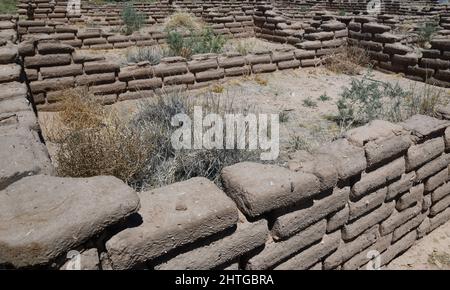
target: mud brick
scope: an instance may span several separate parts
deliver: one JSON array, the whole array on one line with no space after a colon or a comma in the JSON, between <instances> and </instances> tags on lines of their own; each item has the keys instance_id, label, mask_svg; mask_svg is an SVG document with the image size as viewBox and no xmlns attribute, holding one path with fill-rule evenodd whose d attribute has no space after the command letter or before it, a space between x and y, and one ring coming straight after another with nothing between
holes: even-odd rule
<instances>
[{"instance_id":1,"label":"mud brick","mask_svg":"<svg viewBox=\"0 0 450 290\"><path fill-rule=\"evenodd\" d=\"M429 218L430 224L428 229L428 233L429 232L435 229L441 225L449 221L450 219L450 208L448 208L443 211L443 212L438 213L435 217Z\"/></svg>"},{"instance_id":2,"label":"mud brick","mask_svg":"<svg viewBox=\"0 0 450 290\"><path fill-rule=\"evenodd\" d=\"M406 129L412 132L416 137L423 138L434 134L443 133L446 128L450 125L450 122L445 120L440 120L429 116L423 115L414 115L402 123L402 126Z\"/></svg>"},{"instance_id":3,"label":"mud brick","mask_svg":"<svg viewBox=\"0 0 450 290\"><path fill-rule=\"evenodd\" d=\"M153 78L145 79L133 80L128 82L128 89L132 91L152 89L161 88L163 83L161 78L155 78L157 77Z\"/></svg>"},{"instance_id":4,"label":"mud brick","mask_svg":"<svg viewBox=\"0 0 450 290\"><path fill-rule=\"evenodd\" d=\"M421 204L407 209L406 209L400 212L394 211L394 213L387 219L381 223L380 230L381 235L386 235L392 232L398 227L403 224L407 221L418 215L421 211Z\"/></svg>"},{"instance_id":5,"label":"mud brick","mask_svg":"<svg viewBox=\"0 0 450 290\"><path fill-rule=\"evenodd\" d=\"M74 49L72 46L55 42L45 42L43 43L39 43L37 46L38 52L43 55L48 54L59 54L70 53L74 51Z\"/></svg>"},{"instance_id":6,"label":"mud brick","mask_svg":"<svg viewBox=\"0 0 450 290\"><path fill-rule=\"evenodd\" d=\"M312 246L301 252L295 256L286 261L280 264L273 269L277 270L303 270L307 269L312 266L318 262L324 257L336 250L339 244L341 237L340 230L331 234L325 235L320 242Z\"/></svg>"},{"instance_id":7,"label":"mud brick","mask_svg":"<svg viewBox=\"0 0 450 290\"><path fill-rule=\"evenodd\" d=\"M303 39L315 41L318 40L329 40L334 38L334 33L332 32L318 32L314 33L305 34Z\"/></svg>"},{"instance_id":8,"label":"mud brick","mask_svg":"<svg viewBox=\"0 0 450 290\"><path fill-rule=\"evenodd\" d=\"M372 34L368 33L363 33L359 32L349 31L349 35L351 39L353 39L369 41L372 39ZM359 41L357 44L359 45Z\"/></svg>"},{"instance_id":9,"label":"mud brick","mask_svg":"<svg viewBox=\"0 0 450 290\"><path fill-rule=\"evenodd\" d=\"M345 224L342 234L344 240L348 240L352 239L357 236L363 232L367 229L377 224L386 219L390 216L393 211L395 206L395 202L393 200L392 202L383 204L383 205L357 220L352 223Z\"/></svg>"},{"instance_id":10,"label":"mud brick","mask_svg":"<svg viewBox=\"0 0 450 290\"><path fill-rule=\"evenodd\" d=\"M377 42L386 43L393 43L398 42L401 40L398 36L388 32L386 32L379 34L375 34L373 40Z\"/></svg>"},{"instance_id":11,"label":"mud brick","mask_svg":"<svg viewBox=\"0 0 450 290\"><path fill-rule=\"evenodd\" d=\"M174 76L172 76L164 77L164 84L167 85L188 84L192 84L195 82L195 78L194 74L190 73L187 74Z\"/></svg>"},{"instance_id":12,"label":"mud brick","mask_svg":"<svg viewBox=\"0 0 450 290\"><path fill-rule=\"evenodd\" d=\"M384 49L383 51L388 54L391 54L404 55L408 53L413 52L413 50L409 47L405 45L398 43L390 44L392 43L387 43L386 45L385 43Z\"/></svg>"},{"instance_id":13,"label":"mud brick","mask_svg":"<svg viewBox=\"0 0 450 290\"><path fill-rule=\"evenodd\" d=\"M428 212L425 212L421 214L406 222L406 223L394 230L393 234L393 238L392 238L394 242L396 241L412 230L416 228L424 221L428 214Z\"/></svg>"},{"instance_id":14,"label":"mud brick","mask_svg":"<svg viewBox=\"0 0 450 290\"><path fill-rule=\"evenodd\" d=\"M369 255L369 251L376 251L380 253L386 250L390 246L392 238L392 234L384 236L378 238L375 243L370 246L354 256L342 265L342 270L355 270L368 262L373 256Z\"/></svg>"},{"instance_id":15,"label":"mud brick","mask_svg":"<svg viewBox=\"0 0 450 290\"><path fill-rule=\"evenodd\" d=\"M419 184L419 185L413 187L406 193L401 196L397 202L396 207L397 210L401 211L407 208L417 204L420 205L422 204L424 189L424 185L423 184Z\"/></svg>"},{"instance_id":16,"label":"mud brick","mask_svg":"<svg viewBox=\"0 0 450 290\"><path fill-rule=\"evenodd\" d=\"M450 162L450 154L443 154L435 159L416 170L416 181L420 181L419 182L443 169L443 168L448 166Z\"/></svg>"},{"instance_id":17,"label":"mud brick","mask_svg":"<svg viewBox=\"0 0 450 290\"><path fill-rule=\"evenodd\" d=\"M365 149L367 159L368 167L378 164L386 160L388 160L406 151L411 145L411 141L409 137L404 135L399 136L394 136L382 139L371 141L366 144Z\"/></svg>"},{"instance_id":18,"label":"mud brick","mask_svg":"<svg viewBox=\"0 0 450 290\"><path fill-rule=\"evenodd\" d=\"M337 212L331 215L328 220L327 229L327 233L333 232L341 227L348 221L349 215L349 208L347 204L344 208Z\"/></svg>"},{"instance_id":19,"label":"mud brick","mask_svg":"<svg viewBox=\"0 0 450 290\"><path fill-rule=\"evenodd\" d=\"M380 43L372 41L365 40L361 40L360 42L360 46L367 49L371 51L375 51L380 52L383 50L383 45Z\"/></svg>"},{"instance_id":20,"label":"mud brick","mask_svg":"<svg viewBox=\"0 0 450 290\"><path fill-rule=\"evenodd\" d=\"M450 195L447 195L432 205L430 209L430 216L434 216L439 213L443 211L450 206Z\"/></svg>"},{"instance_id":21,"label":"mud brick","mask_svg":"<svg viewBox=\"0 0 450 290\"><path fill-rule=\"evenodd\" d=\"M213 59L209 60L204 60L194 61L188 62L188 67L190 72L194 73L211 69L215 69L218 67L218 63L216 59Z\"/></svg>"},{"instance_id":22,"label":"mud brick","mask_svg":"<svg viewBox=\"0 0 450 290\"><path fill-rule=\"evenodd\" d=\"M381 266L386 264L388 263L397 256L405 251L412 246L417 238L417 233L416 231L412 231L401 239L396 242L390 246L387 250L382 253Z\"/></svg>"},{"instance_id":23,"label":"mud brick","mask_svg":"<svg viewBox=\"0 0 450 290\"><path fill-rule=\"evenodd\" d=\"M251 72L250 68L247 66L243 66L245 67L236 67L226 68L225 71L225 76L234 76L249 75Z\"/></svg>"},{"instance_id":24,"label":"mud brick","mask_svg":"<svg viewBox=\"0 0 450 290\"><path fill-rule=\"evenodd\" d=\"M332 194L322 199L316 200L314 201L313 205L302 209L296 210L280 216L276 218L272 228L272 235L276 239L285 239L332 213L337 211L345 206L349 197L350 189L351 188L347 187L342 189L335 188L332 193ZM299 205L304 207L306 205Z\"/></svg>"},{"instance_id":25,"label":"mud brick","mask_svg":"<svg viewBox=\"0 0 450 290\"><path fill-rule=\"evenodd\" d=\"M433 159L444 152L445 146L443 138L441 137L428 140L423 143L411 146L407 151L406 160L406 170L410 171L420 166Z\"/></svg>"},{"instance_id":26,"label":"mud brick","mask_svg":"<svg viewBox=\"0 0 450 290\"><path fill-rule=\"evenodd\" d=\"M297 49L299 50L295 50L294 52L296 59L300 60L307 59L314 59L315 57L315 52L313 51L303 50Z\"/></svg>"},{"instance_id":27,"label":"mud brick","mask_svg":"<svg viewBox=\"0 0 450 290\"><path fill-rule=\"evenodd\" d=\"M414 67L408 66L406 71L407 73L412 75L421 77L423 80L428 79L434 75L434 71L433 69L429 69L417 67Z\"/></svg>"},{"instance_id":28,"label":"mud brick","mask_svg":"<svg viewBox=\"0 0 450 290\"><path fill-rule=\"evenodd\" d=\"M110 62L86 62L88 63L84 63L84 69L85 73L90 74L106 73L119 71L120 68L118 64Z\"/></svg>"},{"instance_id":29,"label":"mud brick","mask_svg":"<svg viewBox=\"0 0 450 290\"><path fill-rule=\"evenodd\" d=\"M436 49L423 49L421 50L423 58L440 58L441 54L440 55L440 50Z\"/></svg>"},{"instance_id":30,"label":"mud brick","mask_svg":"<svg viewBox=\"0 0 450 290\"><path fill-rule=\"evenodd\" d=\"M69 54L53 54L51 55L39 55L27 57L25 57L24 62L26 68L36 68L50 66L56 66L69 65L71 62L71 55Z\"/></svg>"},{"instance_id":31,"label":"mud brick","mask_svg":"<svg viewBox=\"0 0 450 290\"><path fill-rule=\"evenodd\" d=\"M19 55L24 56L31 56L35 55L35 49L34 40L30 40L26 41L22 41L18 46L18 51Z\"/></svg>"},{"instance_id":32,"label":"mud brick","mask_svg":"<svg viewBox=\"0 0 450 290\"><path fill-rule=\"evenodd\" d=\"M124 93L119 94L118 100L121 101L128 100L132 100L144 98L151 98L155 96L155 91L153 90L141 90L133 92L128 91Z\"/></svg>"},{"instance_id":33,"label":"mud brick","mask_svg":"<svg viewBox=\"0 0 450 290\"><path fill-rule=\"evenodd\" d=\"M450 67L450 61L438 59L425 58L421 58L420 62L420 66L425 68L438 69L443 69L441 70L449 69Z\"/></svg>"},{"instance_id":34,"label":"mud brick","mask_svg":"<svg viewBox=\"0 0 450 290\"><path fill-rule=\"evenodd\" d=\"M441 50L448 51L450 50L450 41L447 39L435 39L431 41L432 48L433 48Z\"/></svg>"},{"instance_id":35,"label":"mud brick","mask_svg":"<svg viewBox=\"0 0 450 290\"><path fill-rule=\"evenodd\" d=\"M115 73L105 73L101 74L83 75L81 75L76 77L74 82L78 85L88 85L88 86L92 85L96 85L110 83L114 83L116 79L115 77Z\"/></svg>"},{"instance_id":36,"label":"mud brick","mask_svg":"<svg viewBox=\"0 0 450 290\"><path fill-rule=\"evenodd\" d=\"M59 40L75 40L75 35L72 33L58 33L53 35L54 39ZM69 44L64 44L67 45ZM72 45L71 47L73 47Z\"/></svg>"},{"instance_id":37,"label":"mud brick","mask_svg":"<svg viewBox=\"0 0 450 290\"><path fill-rule=\"evenodd\" d=\"M392 63L401 65L410 66L414 66L418 64L418 59L419 59L418 55L417 55L413 53L407 53L409 54L401 55L396 54L391 57L391 59Z\"/></svg>"},{"instance_id":38,"label":"mud brick","mask_svg":"<svg viewBox=\"0 0 450 290\"><path fill-rule=\"evenodd\" d=\"M225 76L225 72L224 69L219 69L215 70L211 70L199 72L195 74L196 80L199 82L201 82L213 80L222 78Z\"/></svg>"},{"instance_id":39,"label":"mud brick","mask_svg":"<svg viewBox=\"0 0 450 290\"><path fill-rule=\"evenodd\" d=\"M299 43L299 47L306 50L314 50L318 49L322 47L322 42L318 40L314 41L305 41L301 43Z\"/></svg>"},{"instance_id":40,"label":"mud brick","mask_svg":"<svg viewBox=\"0 0 450 290\"><path fill-rule=\"evenodd\" d=\"M346 180L349 178L359 174L366 168L366 159L364 149L358 147L351 144L345 139L340 139L327 144L322 146L318 149L318 153L322 153L328 156L335 166L338 172L339 178L342 180Z\"/></svg>"},{"instance_id":41,"label":"mud brick","mask_svg":"<svg viewBox=\"0 0 450 290\"><path fill-rule=\"evenodd\" d=\"M336 38L344 38L348 37L348 30L346 29L341 29L343 30L334 31L335 37Z\"/></svg>"},{"instance_id":42,"label":"mud brick","mask_svg":"<svg viewBox=\"0 0 450 290\"><path fill-rule=\"evenodd\" d=\"M401 157L386 165L368 173L362 176L360 181L357 182L352 188L352 197L356 198L360 197L368 192L376 189L396 179L402 175L405 171L405 161L403 157Z\"/></svg>"},{"instance_id":43,"label":"mud brick","mask_svg":"<svg viewBox=\"0 0 450 290\"><path fill-rule=\"evenodd\" d=\"M298 252L304 248L322 239L325 233L326 227L326 221L322 220L299 233L287 240L276 242L267 243L262 251L248 260L247 264L245 265L245 269L250 270L258 270L269 269L284 259Z\"/></svg>"},{"instance_id":44,"label":"mud brick","mask_svg":"<svg viewBox=\"0 0 450 290\"><path fill-rule=\"evenodd\" d=\"M187 64L186 63L182 63L168 64L162 63L153 67L155 76L162 77L177 75L184 74L188 72Z\"/></svg>"},{"instance_id":45,"label":"mud brick","mask_svg":"<svg viewBox=\"0 0 450 290\"><path fill-rule=\"evenodd\" d=\"M74 77L64 77L62 78L58 78L50 79L39 81L35 81L30 83L30 87L33 94L36 93L58 90L69 88L74 86Z\"/></svg>"},{"instance_id":46,"label":"mud brick","mask_svg":"<svg viewBox=\"0 0 450 290\"><path fill-rule=\"evenodd\" d=\"M239 57L235 57L219 58L219 67L225 68L236 67L240 67L245 65L245 58L240 56Z\"/></svg>"},{"instance_id":47,"label":"mud brick","mask_svg":"<svg viewBox=\"0 0 450 290\"><path fill-rule=\"evenodd\" d=\"M83 41L83 45L90 46L102 44L106 44L107 42L108 41L104 38L90 38L88 39L84 39Z\"/></svg>"},{"instance_id":48,"label":"mud brick","mask_svg":"<svg viewBox=\"0 0 450 290\"><path fill-rule=\"evenodd\" d=\"M118 76L120 81L128 81L138 79L144 79L151 78L153 75L153 71L152 67L140 67L130 66L121 69Z\"/></svg>"},{"instance_id":49,"label":"mud brick","mask_svg":"<svg viewBox=\"0 0 450 290\"><path fill-rule=\"evenodd\" d=\"M34 81L38 80L38 70L34 69L26 69L24 70L28 81Z\"/></svg>"},{"instance_id":50,"label":"mud brick","mask_svg":"<svg viewBox=\"0 0 450 290\"><path fill-rule=\"evenodd\" d=\"M435 189L431 194L431 199L433 203L435 203L444 197L450 194L450 183L446 183L441 186Z\"/></svg>"},{"instance_id":51,"label":"mud brick","mask_svg":"<svg viewBox=\"0 0 450 290\"><path fill-rule=\"evenodd\" d=\"M362 25L362 30L363 32L374 33L382 33L387 32L391 30L391 27L386 25L384 25L377 23L366 23Z\"/></svg>"},{"instance_id":52,"label":"mud brick","mask_svg":"<svg viewBox=\"0 0 450 290\"><path fill-rule=\"evenodd\" d=\"M354 22L350 22L348 25L348 29L352 31L357 32L361 31L361 25L362 27L361 23Z\"/></svg>"},{"instance_id":53,"label":"mud brick","mask_svg":"<svg viewBox=\"0 0 450 290\"><path fill-rule=\"evenodd\" d=\"M252 69L253 73L261 73L272 72L276 70L277 69L277 65L274 63L268 63L266 64L260 64L252 65Z\"/></svg>"},{"instance_id":54,"label":"mud brick","mask_svg":"<svg viewBox=\"0 0 450 290\"><path fill-rule=\"evenodd\" d=\"M278 62L289 61L294 60L294 52L292 51L288 51L290 52L274 52L272 56L272 61L274 62Z\"/></svg>"},{"instance_id":55,"label":"mud brick","mask_svg":"<svg viewBox=\"0 0 450 290\"><path fill-rule=\"evenodd\" d=\"M383 203L387 194L387 187L378 190L365 196L359 200L355 202L349 202L349 220L353 220L373 209L377 207Z\"/></svg>"},{"instance_id":56,"label":"mud brick","mask_svg":"<svg viewBox=\"0 0 450 290\"><path fill-rule=\"evenodd\" d=\"M245 57L247 64L255 65L258 64L263 64L270 63L271 61L271 56L268 54L264 55L249 55Z\"/></svg>"},{"instance_id":57,"label":"mud brick","mask_svg":"<svg viewBox=\"0 0 450 290\"><path fill-rule=\"evenodd\" d=\"M360 252L371 245L376 241L378 234L378 225L375 225L357 237L353 241L345 243L344 241L341 241L336 251L325 259L323 263L323 266L325 270L333 269L342 264L348 260L356 254Z\"/></svg>"},{"instance_id":58,"label":"mud brick","mask_svg":"<svg viewBox=\"0 0 450 290\"><path fill-rule=\"evenodd\" d=\"M83 68L81 64L73 64L71 65L66 66L48 67L44 67L40 69L40 73L43 79L54 78L70 76L75 76L83 74Z\"/></svg>"},{"instance_id":59,"label":"mud brick","mask_svg":"<svg viewBox=\"0 0 450 290\"><path fill-rule=\"evenodd\" d=\"M430 231L431 225L430 219L427 216L422 223L421 223L417 229L417 232L418 238L422 238L423 237ZM449 216L450 218L450 215Z\"/></svg>"},{"instance_id":60,"label":"mud brick","mask_svg":"<svg viewBox=\"0 0 450 290\"><path fill-rule=\"evenodd\" d=\"M99 38L101 35L101 31L99 30L95 30L93 31L86 31L78 32L77 34L77 38L81 39L94 38Z\"/></svg>"},{"instance_id":61,"label":"mud brick","mask_svg":"<svg viewBox=\"0 0 450 290\"><path fill-rule=\"evenodd\" d=\"M123 92L127 89L126 83L117 81L115 83L100 85L93 86L89 87L89 91L95 94L102 95L114 94L118 94Z\"/></svg>"},{"instance_id":62,"label":"mud brick","mask_svg":"<svg viewBox=\"0 0 450 290\"><path fill-rule=\"evenodd\" d=\"M273 210L287 207L301 201L310 198L318 193L320 189L320 183L317 177L311 174L293 172L288 169L272 165L267 165L248 162L243 162L231 166L225 167L222 172L222 178L228 195L232 197L245 214L254 217Z\"/></svg>"},{"instance_id":63,"label":"mud brick","mask_svg":"<svg viewBox=\"0 0 450 290\"><path fill-rule=\"evenodd\" d=\"M445 168L445 169L441 171L435 175L432 176L425 181L425 191L428 192L432 191L433 190L447 181L448 177L448 168Z\"/></svg>"},{"instance_id":64,"label":"mud brick","mask_svg":"<svg viewBox=\"0 0 450 290\"><path fill-rule=\"evenodd\" d=\"M238 222L237 229L231 234L204 246L178 255L167 261L153 268L157 270L203 270L214 269L226 263L231 262L240 256L262 245L266 242L268 233L267 221L263 219L253 223L247 222Z\"/></svg>"}]
</instances>

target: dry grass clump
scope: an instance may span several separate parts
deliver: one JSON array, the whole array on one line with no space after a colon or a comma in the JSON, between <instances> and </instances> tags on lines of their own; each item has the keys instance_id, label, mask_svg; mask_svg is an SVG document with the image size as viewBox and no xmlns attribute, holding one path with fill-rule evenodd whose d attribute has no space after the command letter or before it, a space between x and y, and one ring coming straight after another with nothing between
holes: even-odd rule
<instances>
[{"instance_id":1,"label":"dry grass clump","mask_svg":"<svg viewBox=\"0 0 450 290\"><path fill-rule=\"evenodd\" d=\"M336 49L334 53L326 60L326 68L336 73L340 73L350 75L356 75L360 73L364 67L370 64L370 58L368 52L364 49L359 47L346 45Z\"/></svg>"},{"instance_id":2,"label":"dry grass clump","mask_svg":"<svg viewBox=\"0 0 450 290\"><path fill-rule=\"evenodd\" d=\"M164 30L169 31L187 32L198 31L202 30L204 25L202 20L189 13L185 12L175 12L167 18L164 24Z\"/></svg>"},{"instance_id":3,"label":"dry grass clump","mask_svg":"<svg viewBox=\"0 0 450 290\"><path fill-rule=\"evenodd\" d=\"M134 130L122 122L115 111L111 109L107 109L94 101L85 89L73 89L65 91L62 103L62 110L57 113L62 125L48 130L48 137L52 142L56 143L58 148L55 156L57 167L57 171L60 176L87 177L101 175L110 175L115 176L131 184L135 183L146 162L147 157L152 150L152 145L146 141L146 132Z\"/></svg>"},{"instance_id":4,"label":"dry grass clump","mask_svg":"<svg viewBox=\"0 0 450 290\"><path fill-rule=\"evenodd\" d=\"M259 161L260 151L240 150L236 149L226 150L189 149L177 150L173 148L171 139L173 132L178 128L171 124L172 117L179 113L185 113L192 117L194 105L202 106L204 114L213 113L221 114L241 112L245 114L245 110L234 108L231 99L220 100L220 95L211 93L198 97L196 101L178 92L160 95L155 98L141 101L137 112L131 120L125 121L116 110L102 106L95 102L85 89L74 89L63 92L62 110L56 115L62 125L56 127L52 121L53 128L45 128L47 140L56 144L57 150L55 156L59 176L86 177L101 175L112 175L121 179L138 190L145 188L151 188L158 187L198 176L207 177L220 185L220 173L223 167L247 160Z\"/></svg>"}]
</instances>

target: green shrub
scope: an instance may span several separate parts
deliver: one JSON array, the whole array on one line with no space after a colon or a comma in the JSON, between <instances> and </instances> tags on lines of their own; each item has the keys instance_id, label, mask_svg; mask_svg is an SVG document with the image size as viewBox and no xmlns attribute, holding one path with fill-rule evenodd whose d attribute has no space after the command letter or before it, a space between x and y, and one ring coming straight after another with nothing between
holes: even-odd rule
<instances>
[{"instance_id":1,"label":"green shrub","mask_svg":"<svg viewBox=\"0 0 450 290\"><path fill-rule=\"evenodd\" d=\"M155 65L159 64L161 59L164 55L164 51L162 49L155 47L137 47L139 48L132 49L127 52L127 61L130 63L137 63L145 61L148 61L151 65Z\"/></svg>"},{"instance_id":2,"label":"green shrub","mask_svg":"<svg viewBox=\"0 0 450 290\"><path fill-rule=\"evenodd\" d=\"M428 84L424 84L424 89L413 87L409 90L405 90L397 83L393 84L372 79L370 71L360 79L353 78L349 88L345 88L340 98L337 103L338 111L337 120L340 122L341 128L346 129L350 127L365 124L375 119L381 119L389 121L396 122L404 120L415 114L419 114L434 115L438 105L448 103L448 98L441 89L438 89Z\"/></svg>"},{"instance_id":3,"label":"green shrub","mask_svg":"<svg viewBox=\"0 0 450 290\"><path fill-rule=\"evenodd\" d=\"M145 23L146 15L137 11L133 6L133 4L129 3L127 3L124 8L122 12L122 19L125 25L125 29L124 33L128 35L133 33L134 32L139 30Z\"/></svg>"},{"instance_id":4,"label":"green shrub","mask_svg":"<svg viewBox=\"0 0 450 290\"><path fill-rule=\"evenodd\" d=\"M168 32L167 39L167 43L169 47L169 50L172 55L182 56L188 58L194 54L209 53L218 53L222 52L223 47L227 41L223 36L215 34L211 27L206 27L200 32L191 31L189 36L183 37L181 33L177 31L173 30Z\"/></svg>"},{"instance_id":5,"label":"green shrub","mask_svg":"<svg viewBox=\"0 0 450 290\"><path fill-rule=\"evenodd\" d=\"M319 96L319 100L323 102L327 101L331 99L326 93L323 93L323 94Z\"/></svg>"},{"instance_id":6,"label":"green shrub","mask_svg":"<svg viewBox=\"0 0 450 290\"><path fill-rule=\"evenodd\" d=\"M418 30L419 40L419 45L423 47L424 46L431 41L432 37L434 36L437 31L438 27L438 23L436 22L426 22L424 25L420 26Z\"/></svg>"},{"instance_id":7,"label":"green shrub","mask_svg":"<svg viewBox=\"0 0 450 290\"><path fill-rule=\"evenodd\" d=\"M306 107L317 107L317 103L310 97L307 98L303 100L303 105Z\"/></svg>"}]
</instances>

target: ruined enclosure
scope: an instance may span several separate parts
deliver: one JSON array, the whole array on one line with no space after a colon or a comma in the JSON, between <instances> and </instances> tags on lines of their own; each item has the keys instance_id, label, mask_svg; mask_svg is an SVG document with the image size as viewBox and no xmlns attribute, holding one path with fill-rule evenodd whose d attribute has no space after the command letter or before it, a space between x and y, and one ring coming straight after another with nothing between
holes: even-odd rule
<instances>
[{"instance_id":1,"label":"ruined enclosure","mask_svg":"<svg viewBox=\"0 0 450 290\"><path fill-rule=\"evenodd\" d=\"M0 6L0 64L0 268L72 268L74 250L84 269L365 269L375 260L388 269L390 262L442 226L448 226L450 215L450 104L450 6L436 1L383 1L375 10L367 8L368 1L317 1L311 0L241 1L209 0L171 1L81 1L80 11L68 9L68 1L19 0ZM258 152L207 150L181 153L170 148L170 118L177 112L191 113L194 102L215 113L247 113L278 114L280 129L280 151L278 159L263 163Z\"/></svg>"}]
</instances>

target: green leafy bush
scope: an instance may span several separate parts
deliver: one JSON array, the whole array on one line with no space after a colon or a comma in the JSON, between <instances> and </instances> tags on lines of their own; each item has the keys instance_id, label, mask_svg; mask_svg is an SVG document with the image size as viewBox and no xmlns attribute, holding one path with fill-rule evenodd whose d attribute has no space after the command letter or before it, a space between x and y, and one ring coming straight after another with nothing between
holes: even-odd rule
<instances>
[{"instance_id":1,"label":"green leafy bush","mask_svg":"<svg viewBox=\"0 0 450 290\"><path fill-rule=\"evenodd\" d=\"M127 3L124 8L122 12L122 19L124 23L125 27L124 28L124 33L128 35L133 33L134 32L139 30L145 23L146 15L137 11L133 6L133 4Z\"/></svg>"},{"instance_id":2,"label":"green leafy bush","mask_svg":"<svg viewBox=\"0 0 450 290\"><path fill-rule=\"evenodd\" d=\"M167 38L167 42L169 47L169 52L173 55L182 56L188 58L194 54L209 53L218 53L222 52L223 47L226 43L226 39L222 36L217 34L209 27L205 27L204 29L199 32L191 31L189 36L185 37L179 32L174 30L168 32Z\"/></svg>"},{"instance_id":3,"label":"green leafy bush","mask_svg":"<svg viewBox=\"0 0 450 290\"><path fill-rule=\"evenodd\" d=\"M426 22L425 24L420 27L419 28L418 32L419 38L419 45L423 47L424 46L431 41L432 37L434 36L437 31L438 27L438 23L434 22Z\"/></svg>"}]
</instances>

